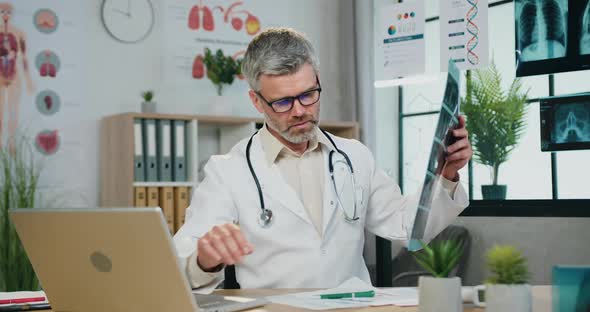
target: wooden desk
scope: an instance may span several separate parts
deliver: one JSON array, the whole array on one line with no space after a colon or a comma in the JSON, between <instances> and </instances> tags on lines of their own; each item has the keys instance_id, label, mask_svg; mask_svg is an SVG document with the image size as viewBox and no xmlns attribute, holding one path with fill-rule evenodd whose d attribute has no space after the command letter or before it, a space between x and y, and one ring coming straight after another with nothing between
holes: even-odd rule
<instances>
[{"instance_id":1,"label":"wooden desk","mask_svg":"<svg viewBox=\"0 0 590 312\"><path fill-rule=\"evenodd\" d=\"M219 290L214 293L219 294L236 296L255 297L274 295L278 295L293 292L302 292L311 291L307 289L244 289L242 290ZM414 312L418 311L418 307L408 307L386 306L380 307L352 308L332 310L323 310L326 311L349 311L378 312ZM312 311L308 310L279 304L270 303L262 307L248 311L257 312L262 312L279 311L284 312L307 311ZM482 308L467 307L463 310L466 312L475 312L486 311Z\"/></svg>"},{"instance_id":2,"label":"wooden desk","mask_svg":"<svg viewBox=\"0 0 590 312\"><path fill-rule=\"evenodd\" d=\"M302 292L309 291L309 289L244 289L242 290L219 290L215 291L216 294L251 297L257 297L284 294L294 292ZM551 312L551 286L533 286L533 312ZM356 309L352 308L348 309L339 309L339 311L344 311L383 312L417 312L419 307L407 307L383 306L381 307L371 307ZM309 311L307 310L284 305L270 303L262 307L256 309L248 310L254 312L263 312L278 311L282 312ZM478 308L467 305L465 305L464 312L479 312L486 310L483 308ZM52 311L44 310L46 312L50 312Z\"/></svg>"}]
</instances>

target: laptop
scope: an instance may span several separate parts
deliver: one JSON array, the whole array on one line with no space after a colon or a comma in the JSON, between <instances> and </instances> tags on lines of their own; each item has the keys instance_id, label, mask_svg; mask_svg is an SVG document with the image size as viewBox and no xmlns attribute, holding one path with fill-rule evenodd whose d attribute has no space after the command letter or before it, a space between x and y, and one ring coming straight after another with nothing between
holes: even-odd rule
<instances>
[{"instance_id":1,"label":"laptop","mask_svg":"<svg viewBox=\"0 0 590 312\"><path fill-rule=\"evenodd\" d=\"M262 298L227 297L215 295L194 295L180 265L166 222L160 208L123 208L113 209L102 208L96 209L10 209L10 216L54 312L79 311L91 312L118 311L141 312L182 311L227 312L243 310L263 305L268 302Z\"/></svg>"}]
</instances>

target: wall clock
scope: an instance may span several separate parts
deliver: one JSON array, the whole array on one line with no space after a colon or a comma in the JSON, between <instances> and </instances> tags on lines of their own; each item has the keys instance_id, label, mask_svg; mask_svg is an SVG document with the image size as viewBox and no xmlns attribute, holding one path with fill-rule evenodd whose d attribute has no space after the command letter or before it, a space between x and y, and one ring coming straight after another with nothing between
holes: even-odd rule
<instances>
[{"instance_id":1,"label":"wall clock","mask_svg":"<svg viewBox=\"0 0 590 312\"><path fill-rule=\"evenodd\" d=\"M104 27L111 36L117 40L124 43L136 43L141 41L147 37L151 32L153 28L155 19L153 6L150 0L103 0L101 15Z\"/></svg>"}]
</instances>

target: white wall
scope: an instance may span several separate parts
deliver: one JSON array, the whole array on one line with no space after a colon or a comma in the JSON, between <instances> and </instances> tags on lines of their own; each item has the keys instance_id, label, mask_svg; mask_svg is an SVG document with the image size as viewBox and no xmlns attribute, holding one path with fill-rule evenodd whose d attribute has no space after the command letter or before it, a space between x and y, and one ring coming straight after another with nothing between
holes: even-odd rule
<instances>
[{"instance_id":1,"label":"white wall","mask_svg":"<svg viewBox=\"0 0 590 312\"><path fill-rule=\"evenodd\" d=\"M590 248L588 242L588 229L590 225L590 218L557 218L477 217L459 217L457 224L467 227L472 236L472 244L465 278L462 283L466 285L475 285L480 284L490 275L485 266L485 252L496 244L509 244L517 246L527 258L531 274L530 283L536 285L550 285L552 277L551 272L553 266L558 264L567 265L590 265Z\"/></svg>"},{"instance_id":2,"label":"white wall","mask_svg":"<svg viewBox=\"0 0 590 312\"><path fill-rule=\"evenodd\" d=\"M164 87L163 74L164 28L162 15L165 0L152 0L156 13L156 21L152 34L142 42L130 45L117 42L108 35L103 26L99 14L102 1L92 0L82 5L84 40L76 45L84 58L82 87L83 96L79 104L85 107L74 115L67 115L67 111L63 111L63 121L68 120L68 126L61 130L69 143L68 153L61 153L45 158L41 181L43 191L41 205L50 201L66 207L90 207L98 205L99 183L99 125L102 117L123 112L140 111L140 92L147 89L155 89L159 112L194 114L211 112L202 110L214 97L214 87L177 92L174 88ZM296 14L291 26L306 33L319 51L320 65L323 86L321 118L325 120L356 120L356 104L353 42L350 38L354 28L352 0L294 1L282 0L276 7L276 14ZM227 97L232 101L241 101L245 109L234 110L237 115L257 116L246 95L247 88L244 81L229 88L228 94L239 94L235 97Z\"/></svg>"}]
</instances>

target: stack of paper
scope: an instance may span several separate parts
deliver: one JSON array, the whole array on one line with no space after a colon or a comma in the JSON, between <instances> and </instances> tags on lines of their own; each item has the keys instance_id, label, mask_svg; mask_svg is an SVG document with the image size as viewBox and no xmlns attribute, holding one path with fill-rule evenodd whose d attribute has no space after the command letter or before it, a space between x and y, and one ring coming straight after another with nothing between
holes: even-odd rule
<instances>
[{"instance_id":1,"label":"stack of paper","mask_svg":"<svg viewBox=\"0 0 590 312\"><path fill-rule=\"evenodd\" d=\"M266 298L270 301L277 304L283 304L306 309L317 310L323 310L343 308L352 308L389 305L410 306L418 305L418 294L416 288L396 288L378 289L358 278L354 277L334 288L301 293L273 296ZM322 299L320 295L332 294L359 293L373 291L376 293L373 297L363 297L335 299Z\"/></svg>"}]
</instances>

